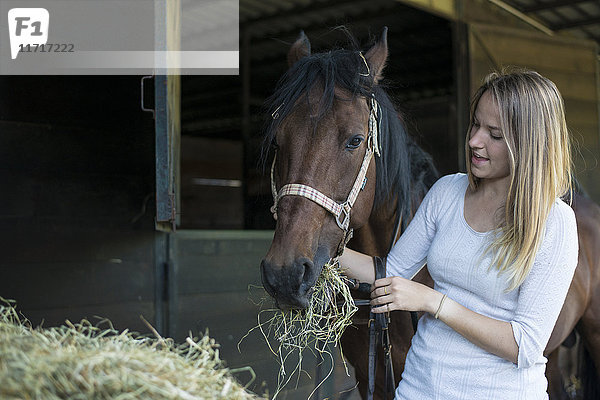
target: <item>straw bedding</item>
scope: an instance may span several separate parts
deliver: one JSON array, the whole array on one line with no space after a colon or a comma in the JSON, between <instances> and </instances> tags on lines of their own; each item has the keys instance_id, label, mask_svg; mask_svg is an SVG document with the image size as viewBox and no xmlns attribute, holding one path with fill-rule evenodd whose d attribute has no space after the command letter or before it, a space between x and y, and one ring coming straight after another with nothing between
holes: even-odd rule
<instances>
[{"instance_id":1,"label":"straw bedding","mask_svg":"<svg viewBox=\"0 0 600 400\"><path fill-rule=\"evenodd\" d=\"M66 321L66 325L53 328L32 328L29 322L18 314L12 304L0 298L0 399L121 399L256 399L257 396L245 390L235 379L219 358L218 345L207 334L198 340L188 337L186 343L177 346L171 339L155 338L144 337L127 331L119 332L111 328L102 330L85 320L77 324Z\"/></svg>"}]
</instances>

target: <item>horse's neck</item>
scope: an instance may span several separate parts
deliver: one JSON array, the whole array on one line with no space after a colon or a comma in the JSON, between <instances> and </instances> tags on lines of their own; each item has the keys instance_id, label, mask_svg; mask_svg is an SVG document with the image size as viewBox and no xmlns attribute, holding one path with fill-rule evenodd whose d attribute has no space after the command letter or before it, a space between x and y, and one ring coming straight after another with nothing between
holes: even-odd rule
<instances>
[{"instance_id":1,"label":"horse's neck","mask_svg":"<svg viewBox=\"0 0 600 400\"><path fill-rule=\"evenodd\" d=\"M378 208L373 210L366 225L355 231L354 237L349 243L350 248L374 256L386 256L391 246L398 216L398 201L408 202L401 212L405 220L401 222L406 226L418 208L427 191L437 179L437 172L429 156L419 147L411 141L409 154L411 159L410 163L412 172L410 188L405 188L409 196L396 196Z\"/></svg>"},{"instance_id":2,"label":"horse's neck","mask_svg":"<svg viewBox=\"0 0 600 400\"><path fill-rule=\"evenodd\" d=\"M397 216L396 210L397 198L387 205L378 209L374 209L369 218L368 222L360 228L355 229L353 239L349 242L349 247L360 252L374 256L386 256L389 251L396 224Z\"/></svg>"}]
</instances>

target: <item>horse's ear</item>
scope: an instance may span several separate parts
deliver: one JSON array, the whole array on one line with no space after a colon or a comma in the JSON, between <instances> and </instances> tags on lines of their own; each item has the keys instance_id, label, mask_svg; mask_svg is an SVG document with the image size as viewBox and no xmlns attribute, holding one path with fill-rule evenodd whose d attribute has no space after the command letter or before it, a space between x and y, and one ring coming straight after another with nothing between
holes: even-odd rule
<instances>
[{"instance_id":1,"label":"horse's ear","mask_svg":"<svg viewBox=\"0 0 600 400\"><path fill-rule=\"evenodd\" d=\"M379 41L370 48L365 55L365 57L369 65L370 73L373 77L376 84L383 78L382 72L385 66L386 61L388 56L387 35L388 28L384 27Z\"/></svg>"},{"instance_id":2,"label":"horse's ear","mask_svg":"<svg viewBox=\"0 0 600 400\"><path fill-rule=\"evenodd\" d=\"M308 38L302 30L298 38L291 47L289 51L287 56L288 66L290 67L303 57L310 55L311 49L310 42Z\"/></svg>"}]
</instances>

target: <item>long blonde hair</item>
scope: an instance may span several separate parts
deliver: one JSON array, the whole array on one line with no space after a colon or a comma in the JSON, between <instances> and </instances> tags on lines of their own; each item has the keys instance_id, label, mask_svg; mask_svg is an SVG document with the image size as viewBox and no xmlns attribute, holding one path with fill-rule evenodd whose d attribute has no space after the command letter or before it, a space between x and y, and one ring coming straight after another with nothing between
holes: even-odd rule
<instances>
[{"instance_id":1,"label":"long blonde hair","mask_svg":"<svg viewBox=\"0 0 600 400\"><path fill-rule=\"evenodd\" d=\"M508 292L521 285L530 271L543 238L546 221L555 199L569 193L572 185L571 176L572 165L569 135L565 118L563 99L553 82L531 70L514 70L495 72L488 75L474 96L471 106L471 117L466 142L466 166L471 189L476 191L480 180L471 173L471 150L468 143L474 122L474 114L481 96L488 90L499 110L501 130L508 147L510 166L510 184L504 208L505 218L497 229L495 238L486 251L493 254L491 268L496 267L500 273L506 273L509 283Z\"/></svg>"}]
</instances>

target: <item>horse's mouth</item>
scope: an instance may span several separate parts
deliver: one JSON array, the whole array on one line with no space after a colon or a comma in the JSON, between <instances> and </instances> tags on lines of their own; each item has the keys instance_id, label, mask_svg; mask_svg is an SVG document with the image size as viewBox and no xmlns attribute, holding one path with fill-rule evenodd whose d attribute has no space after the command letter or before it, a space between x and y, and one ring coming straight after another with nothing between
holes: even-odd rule
<instances>
[{"instance_id":1,"label":"horse's mouth","mask_svg":"<svg viewBox=\"0 0 600 400\"><path fill-rule=\"evenodd\" d=\"M314 292L314 285L308 289L304 295L293 296L294 299L283 296L271 296L274 298L276 307L283 311L300 310L305 310L309 308L311 299Z\"/></svg>"},{"instance_id":2,"label":"horse's mouth","mask_svg":"<svg viewBox=\"0 0 600 400\"><path fill-rule=\"evenodd\" d=\"M310 302L309 297L303 298L299 297L295 299L294 304L287 302L282 301L279 299L275 298L276 307L283 311L304 310L308 309Z\"/></svg>"}]
</instances>

